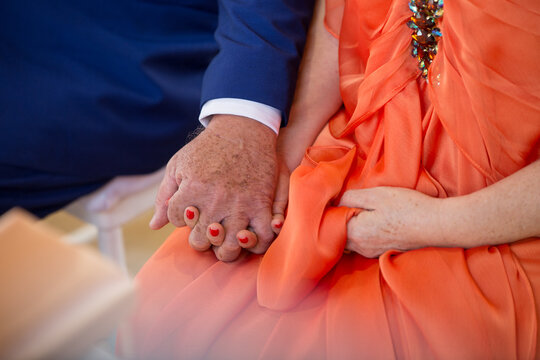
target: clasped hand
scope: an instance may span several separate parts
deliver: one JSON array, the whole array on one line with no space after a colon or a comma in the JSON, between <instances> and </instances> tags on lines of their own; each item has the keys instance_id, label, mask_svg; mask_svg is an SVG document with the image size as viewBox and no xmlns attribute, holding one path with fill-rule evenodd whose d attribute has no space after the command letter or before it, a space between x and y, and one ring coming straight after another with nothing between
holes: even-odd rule
<instances>
[{"instance_id":1,"label":"clasped hand","mask_svg":"<svg viewBox=\"0 0 540 360\"><path fill-rule=\"evenodd\" d=\"M207 129L176 153L168 163L155 203L155 214L150 224L150 228L157 229L169 222L178 227L188 225L192 230L188 239L192 248L202 251L212 248L217 258L223 261L234 261L244 248L254 253L265 253L283 224L283 212L286 207L289 175L284 159L276 160L276 135L267 127L250 119L226 115L219 115L214 117ZM388 250L407 250L423 247L433 234L431 230L438 228L438 200L416 191L402 188L381 187L369 189L350 190L343 195L340 205L364 210L349 221L347 227L348 238L346 248L367 257L376 257Z\"/></svg>"},{"instance_id":2,"label":"clasped hand","mask_svg":"<svg viewBox=\"0 0 540 360\"><path fill-rule=\"evenodd\" d=\"M437 246L436 240L444 236L441 226L440 211L441 199L431 197L415 190L392 187L378 187L369 189L349 190L343 194L340 205L363 210L358 214L350 219L347 225L347 240L346 249L353 251L369 258L375 258L389 250L400 250L405 251L428 246Z\"/></svg>"},{"instance_id":3,"label":"clasped hand","mask_svg":"<svg viewBox=\"0 0 540 360\"><path fill-rule=\"evenodd\" d=\"M191 247L200 251L204 251L212 247L217 258L224 261L234 261L240 254L243 247L255 253L264 253L274 238L272 209L277 178L276 135L271 129L250 119L227 115L216 115L205 130L175 154L169 162L156 199L154 216L150 223L150 228L157 229L169 222L178 227L186 225L192 228L189 240Z\"/></svg>"}]
</instances>

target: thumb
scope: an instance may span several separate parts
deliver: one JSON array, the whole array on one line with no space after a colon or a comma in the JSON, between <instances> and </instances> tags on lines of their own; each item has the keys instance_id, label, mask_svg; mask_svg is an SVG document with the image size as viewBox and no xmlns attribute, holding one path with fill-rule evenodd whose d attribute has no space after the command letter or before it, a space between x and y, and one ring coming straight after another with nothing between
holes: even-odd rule
<instances>
[{"instance_id":1,"label":"thumb","mask_svg":"<svg viewBox=\"0 0 540 360\"><path fill-rule=\"evenodd\" d=\"M357 189L353 190L349 190L344 193L340 201L339 206L344 206L352 208L357 208L367 210L373 210L374 208L373 204L374 204L373 198L374 196L372 189Z\"/></svg>"}]
</instances>

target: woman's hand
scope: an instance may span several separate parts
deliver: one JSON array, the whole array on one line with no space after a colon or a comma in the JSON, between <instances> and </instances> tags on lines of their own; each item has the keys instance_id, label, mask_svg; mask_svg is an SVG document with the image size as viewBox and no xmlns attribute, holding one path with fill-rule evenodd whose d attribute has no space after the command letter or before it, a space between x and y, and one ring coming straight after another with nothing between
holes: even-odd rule
<instances>
[{"instance_id":1,"label":"woman's hand","mask_svg":"<svg viewBox=\"0 0 540 360\"><path fill-rule=\"evenodd\" d=\"M367 257L377 257L389 249L408 250L431 246L468 248L504 244L532 237L540 237L540 161L536 161L517 172L487 187L466 195L442 199L430 197L417 191L402 188L384 187L348 191L343 195L340 205L366 210L351 219L348 224L348 238L347 249L354 251Z\"/></svg>"},{"instance_id":2,"label":"woman's hand","mask_svg":"<svg viewBox=\"0 0 540 360\"><path fill-rule=\"evenodd\" d=\"M436 246L439 238L444 238L444 234L440 230L439 218L440 212L441 199L430 197L420 192L408 189L391 187L379 187L370 189L352 190L345 192L341 200L340 205L364 210L350 220L347 226L348 238L346 248L369 258L374 258L391 249L405 251L427 246Z\"/></svg>"}]
</instances>

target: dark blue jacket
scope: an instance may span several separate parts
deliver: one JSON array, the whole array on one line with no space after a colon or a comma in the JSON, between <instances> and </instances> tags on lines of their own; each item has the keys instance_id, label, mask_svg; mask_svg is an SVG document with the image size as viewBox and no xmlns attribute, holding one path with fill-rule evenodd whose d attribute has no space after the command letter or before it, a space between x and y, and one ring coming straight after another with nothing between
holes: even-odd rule
<instances>
[{"instance_id":1,"label":"dark blue jacket","mask_svg":"<svg viewBox=\"0 0 540 360\"><path fill-rule=\"evenodd\" d=\"M292 98L299 60L312 7L310 0L221 0L172 0L2 0L0 4L0 166L12 166L63 176L102 179L122 174L145 173L161 167L185 143L186 135L198 125L199 106L207 100L222 97L241 98L261 102L280 109L286 118Z\"/></svg>"}]
</instances>

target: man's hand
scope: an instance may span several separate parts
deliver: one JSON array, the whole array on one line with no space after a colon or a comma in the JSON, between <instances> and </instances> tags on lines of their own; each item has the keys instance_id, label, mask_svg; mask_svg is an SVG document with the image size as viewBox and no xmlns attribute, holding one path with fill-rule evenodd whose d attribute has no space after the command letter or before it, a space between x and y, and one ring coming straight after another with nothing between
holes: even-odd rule
<instances>
[{"instance_id":1,"label":"man's hand","mask_svg":"<svg viewBox=\"0 0 540 360\"><path fill-rule=\"evenodd\" d=\"M175 154L169 162L156 199L154 216L150 223L150 228L157 229L165 225L169 221L176 226L185 226L185 209L189 206L195 206L199 211L197 221L193 226L189 241L194 249L204 251L214 244L214 250L218 259L225 261L234 261L242 251L236 234L249 227L256 234L257 244L249 250L255 253L264 253L275 236L271 228L273 199L277 178L276 149L276 134L266 126L248 118L229 115L215 115L205 130ZM225 232L221 245L217 244L210 234L220 229Z\"/></svg>"}]
</instances>

